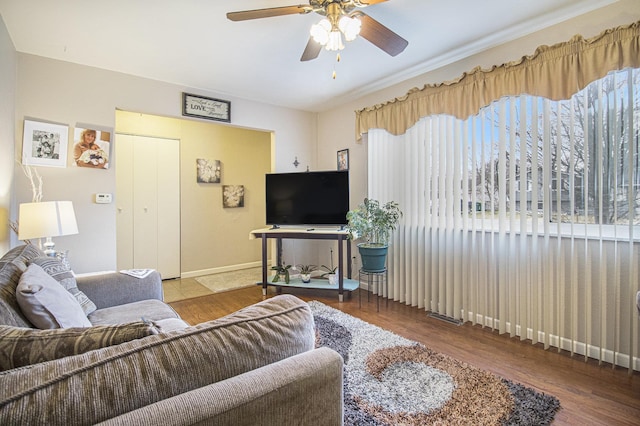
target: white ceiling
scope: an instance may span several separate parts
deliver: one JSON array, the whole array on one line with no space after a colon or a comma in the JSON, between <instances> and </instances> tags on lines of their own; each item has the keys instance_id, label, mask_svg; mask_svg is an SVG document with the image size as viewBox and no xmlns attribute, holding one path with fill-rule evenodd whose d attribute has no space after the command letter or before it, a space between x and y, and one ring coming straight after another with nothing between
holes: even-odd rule
<instances>
[{"instance_id":1,"label":"white ceiling","mask_svg":"<svg viewBox=\"0 0 640 426\"><path fill-rule=\"evenodd\" d=\"M321 111L450 63L464 57L615 2L608 0L393 0L368 7L362 10L409 41L406 51L393 58L363 39L347 42L338 64L334 52L322 51L316 60L305 62L298 61L306 45L310 26L322 18L318 14L292 15L237 22L228 21L226 12L301 4L306 0L235 0L0 0L0 12L17 51L106 69L176 84L199 90L309 111ZM338 73L335 81L330 77L334 69Z\"/></svg>"}]
</instances>

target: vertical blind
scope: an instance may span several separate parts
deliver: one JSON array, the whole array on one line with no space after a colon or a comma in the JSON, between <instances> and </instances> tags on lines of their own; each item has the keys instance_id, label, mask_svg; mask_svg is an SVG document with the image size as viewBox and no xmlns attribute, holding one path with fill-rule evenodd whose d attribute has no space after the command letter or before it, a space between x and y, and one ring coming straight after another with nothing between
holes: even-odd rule
<instances>
[{"instance_id":1,"label":"vertical blind","mask_svg":"<svg viewBox=\"0 0 640 426\"><path fill-rule=\"evenodd\" d=\"M368 131L369 197L383 201L397 200L405 215L393 237L389 258L390 286L388 297L454 319L476 323L537 343L640 371L638 315L635 305L640 257L640 69L624 69L594 82L567 100L556 101L525 95L504 97L481 109L479 113L464 120L445 115L423 117L403 135L395 136L380 128Z\"/></svg>"}]
</instances>

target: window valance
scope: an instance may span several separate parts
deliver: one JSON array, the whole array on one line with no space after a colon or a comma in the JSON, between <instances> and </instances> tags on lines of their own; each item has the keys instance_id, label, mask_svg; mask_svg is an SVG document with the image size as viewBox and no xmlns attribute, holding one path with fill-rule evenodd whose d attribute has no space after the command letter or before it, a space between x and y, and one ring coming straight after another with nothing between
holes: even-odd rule
<instances>
[{"instance_id":1,"label":"window valance","mask_svg":"<svg viewBox=\"0 0 640 426\"><path fill-rule=\"evenodd\" d=\"M476 68L452 81L412 89L406 95L384 103L356 111L356 137L359 142L363 134L374 128L383 129L394 135L403 134L421 118L436 114L448 114L463 119L478 112L480 108L504 96L524 93L548 98L554 100L567 99L593 81L603 77L610 71L631 67L640 68L640 22L607 30L588 40L577 34L569 41L550 46L539 46L533 55L489 69Z\"/></svg>"}]
</instances>

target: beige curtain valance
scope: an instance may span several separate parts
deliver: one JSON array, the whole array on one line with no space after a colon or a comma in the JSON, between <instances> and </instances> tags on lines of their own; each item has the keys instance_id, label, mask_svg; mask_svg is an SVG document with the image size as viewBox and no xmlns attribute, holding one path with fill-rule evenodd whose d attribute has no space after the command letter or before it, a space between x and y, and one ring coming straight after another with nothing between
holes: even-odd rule
<instances>
[{"instance_id":1,"label":"beige curtain valance","mask_svg":"<svg viewBox=\"0 0 640 426\"><path fill-rule=\"evenodd\" d=\"M567 42L537 48L534 54L509 63L487 69L476 68L455 80L434 85L426 85L421 89L413 88L406 95L387 102L356 111L356 136L358 141L371 129L384 129L394 135L403 134L421 118L436 114L448 114L463 119L478 112L483 107L504 96L524 93L556 100L567 99L593 81L604 77L608 72L629 67L640 68L640 21L629 25L607 30L595 37L586 40L579 34Z\"/></svg>"}]
</instances>

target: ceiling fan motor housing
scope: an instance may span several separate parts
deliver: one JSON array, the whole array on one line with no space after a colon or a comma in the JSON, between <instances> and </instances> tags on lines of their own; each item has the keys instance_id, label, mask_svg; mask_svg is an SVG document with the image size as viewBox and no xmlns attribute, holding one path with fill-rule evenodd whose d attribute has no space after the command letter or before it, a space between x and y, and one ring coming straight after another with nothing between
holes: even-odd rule
<instances>
[{"instance_id":1,"label":"ceiling fan motor housing","mask_svg":"<svg viewBox=\"0 0 640 426\"><path fill-rule=\"evenodd\" d=\"M343 1L339 0L309 0L310 5L313 9L313 11L321 15L330 17L335 15L340 16L348 14L357 7L365 7L369 5L369 3L355 0L347 0Z\"/></svg>"}]
</instances>

